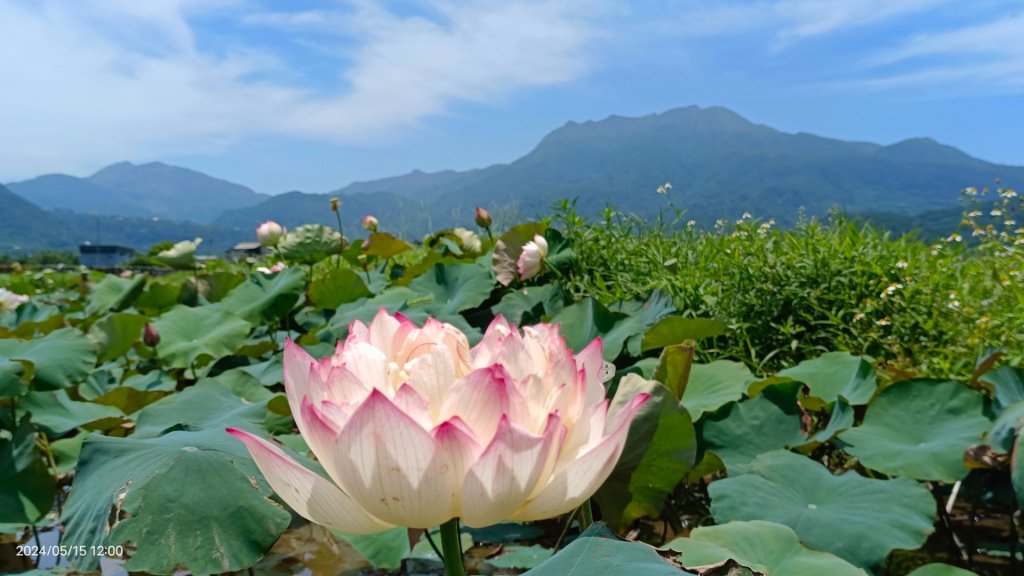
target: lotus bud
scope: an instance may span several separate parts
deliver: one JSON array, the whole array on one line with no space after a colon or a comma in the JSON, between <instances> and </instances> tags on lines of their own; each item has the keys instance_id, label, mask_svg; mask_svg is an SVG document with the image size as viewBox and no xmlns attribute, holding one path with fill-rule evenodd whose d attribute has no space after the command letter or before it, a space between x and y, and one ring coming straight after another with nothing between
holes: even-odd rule
<instances>
[{"instance_id":1,"label":"lotus bud","mask_svg":"<svg viewBox=\"0 0 1024 576\"><path fill-rule=\"evenodd\" d=\"M517 263L520 279L526 280L535 276L542 271L544 259L547 257L549 248L546 239L540 235L535 235L532 241L526 243L523 247Z\"/></svg>"},{"instance_id":2,"label":"lotus bud","mask_svg":"<svg viewBox=\"0 0 1024 576\"><path fill-rule=\"evenodd\" d=\"M161 336L153 324L147 323L143 330L142 339L145 345L151 347L155 347L161 342Z\"/></svg>"},{"instance_id":3,"label":"lotus bud","mask_svg":"<svg viewBox=\"0 0 1024 576\"><path fill-rule=\"evenodd\" d=\"M340 200L336 197L332 197L330 200L331 211L336 213L339 212L341 204Z\"/></svg>"},{"instance_id":4,"label":"lotus bud","mask_svg":"<svg viewBox=\"0 0 1024 576\"><path fill-rule=\"evenodd\" d=\"M493 222L491 214L485 209L479 206L477 206L475 210L475 221L478 226L482 228L489 229Z\"/></svg>"},{"instance_id":5,"label":"lotus bud","mask_svg":"<svg viewBox=\"0 0 1024 576\"><path fill-rule=\"evenodd\" d=\"M273 221L269 220L262 223L256 230L257 236L261 245L268 247L276 246L287 231L281 225Z\"/></svg>"},{"instance_id":6,"label":"lotus bud","mask_svg":"<svg viewBox=\"0 0 1024 576\"><path fill-rule=\"evenodd\" d=\"M378 227L378 220L373 216L368 214L363 217L361 222L364 229L372 233L377 231Z\"/></svg>"}]
</instances>

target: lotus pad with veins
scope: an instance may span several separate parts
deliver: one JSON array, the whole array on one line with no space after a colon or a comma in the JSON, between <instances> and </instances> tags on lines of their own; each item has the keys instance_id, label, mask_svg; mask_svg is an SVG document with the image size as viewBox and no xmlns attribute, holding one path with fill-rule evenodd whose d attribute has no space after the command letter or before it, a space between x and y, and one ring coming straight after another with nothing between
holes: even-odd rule
<instances>
[{"instance_id":1,"label":"lotus pad with veins","mask_svg":"<svg viewBox=\"0 0 1024 576\"><path fill-rule=\"evenodd\" d=\"M392 316L382 309L368 326L356 321L331 357L316 361L294 343L287 343L284 358L285 389L300 432L329 476L330 481L297 463L271 443L242 430L228 430L244 442L271 486L296 512L317 523L350 533L372 533L393 526L430 527L457 517L475 528L510 519L525 521L551 517L575 509L605 481L621 454L632 418L648 396L638 394L619 411L610 415L601 378L602 346L598 339L574 356L554 326L541 324L520 330L499 316L488 328L481 342L471 349L465 335L455 327L430 318L421 328L400 314Z\"/></svg>"}]
</instances>

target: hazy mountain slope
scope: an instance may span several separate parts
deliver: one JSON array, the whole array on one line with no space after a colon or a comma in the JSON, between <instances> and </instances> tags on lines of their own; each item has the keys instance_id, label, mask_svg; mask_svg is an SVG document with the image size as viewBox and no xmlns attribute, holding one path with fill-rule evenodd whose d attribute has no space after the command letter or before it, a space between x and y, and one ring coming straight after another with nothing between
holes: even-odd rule
<instances>
[{"instance_id":1,"label":"hazy mountain slope","mask_svg":"<svg viewBox=\"0 0 1024 576\"><path fill-rule=\"evenodd\" d=\"M69 241L65 229L59 226L52 214L17 195L0 184L0 253L8 253L22 251L34 251L51 248L54 243L61 243Z\"/></svg>"},{"instance_id":2,"label":"hazy mountain slope","mask_svg":"<svg viewBox=\"0 0 1024 576\"><path fill-rule=\"evenodd\" d=\"M526 217L546 213L557 199L578 196L581 212L594 215L608 204L649 218L668 205L654 190L662 183L672 181L674 202L698 220L736 217L746 210L790 223L801 207L816 215L837 204L852 212L881 211L911 215L955 205L962 186L990 184L997 176L1008 182L1024 182L1024 168L997 165L974 159L955 149L927 139L913 139L890 146L830 139L806 134L789 134L751 123L727 109L687 107L640 118L611 117L600 122L570 123L546 136L531 153L469 186L439 197L438 205L494 204L512 198Z\"/></svg>"},{"instance_id":3,"label":"hazy mountain slope","mask_svg":"<svg viewBox=\"0 0 1024 576\"><path fill-rule=\"evenodd\" d=\"M332 192L327 196L348 196L360 194L388 193L416 200L430 201L442 194L453 189L469 185L485 176L488 169L475 169L461 172L452 170L429 173L420 170L416 170L404 175L369 181L355 182Z\"/></svg>"},{"instance_id":4,"label":"hazy mountain slope","mask_svg":"<svg viewBox=\"0 0 1024 576\"><path fill-rule=\"evenodd\" d=\"M187 220L201 223L212 222L223 210L254 205L268 197L243 186L208 176L193 170L156 163L137 165L123 162L106 167L88 178L78 178L66 175L49 175L8 185L12 191L44 208L62 210L71 210L78 213L146 217L156 217L173 220Z\"/></svg>"}]
</instances>

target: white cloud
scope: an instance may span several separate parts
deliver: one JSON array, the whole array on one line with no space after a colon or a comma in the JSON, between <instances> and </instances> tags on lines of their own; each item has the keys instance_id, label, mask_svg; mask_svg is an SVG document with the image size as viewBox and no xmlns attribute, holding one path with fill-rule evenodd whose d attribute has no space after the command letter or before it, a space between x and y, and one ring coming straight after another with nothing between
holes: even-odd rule
<instances>
[{"instance_id":1,"label":"white cloud","mask_svg":"<svg viewBox=\"0 0 1024 576\"><path fill-rule=\"evenodd\" d=\"M795 41L858 27L866 26L921 12L953 0L688 0L676 5L677 13L673 21L675 28L688 35L744 34L753 31L767 31L783 46Z\"/></svg>"},{"instance_id":2,"label":"white cloud","mask_svg":"<svg viewBox=\"0 0 1024 576\"><path fill-rule=\"evenodd\" d=\"M243 138L266 134L355 142L379 139L429 116L444 113L457 101L492 102L526 88L567 82L586 74L590 60L587 50L597 33L593 19L597 0L537 0L510 2L434 0L425 4L430 15L402 15L380 2L355 0L329 10L287 13L254 12L251 4L228 0L151 0L128 2L111 0L43 1L0 0L0 65L6 84L0 92L0 156L5 160L0 179L15 180L54 170L82 173L109 161L217 151ZM337 69L335 83L301 84L288 71L288 55L237 44L211 52L196 21L212 13L251 26L279 26L298 31L314 27L351 46L348 53L326 60Z\"/></svg>"}]
</instances>

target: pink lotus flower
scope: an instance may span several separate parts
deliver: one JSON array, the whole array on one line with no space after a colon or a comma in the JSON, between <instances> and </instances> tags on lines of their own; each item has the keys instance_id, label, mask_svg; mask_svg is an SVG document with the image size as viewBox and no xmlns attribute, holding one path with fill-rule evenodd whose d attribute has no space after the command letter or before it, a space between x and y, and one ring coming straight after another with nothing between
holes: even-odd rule
<instances>
[{"instance_id":1,"label":"pink lotus flower","mask_svg":"<svg viewBox=\"0 0 1024 576\"><path fill-rule=\"evenodd\" d=\"M368 214L363 217L361 221L362 225L364 229L370 232L376 232L378 228L378 222L377 218L373 216Z\"/></svg>"},{"instance_id":2,"label":"pink lotus flower","mask_svg":"<svg viewBox=\"0 0 1024 576\"><path fill-rule=\"evenodd\" d=\"M8 290L4 288L0 288L0 313L4 313L16 310L21 304L28 302L30 298L26 295L19 294Z\"/></svg>"},{"instance_id":3,"label":"pink lotus flower","mask_svg":"<svg viewBox=\"0 0 1024 576\"><path fill-rule=\"evenodd\" d=\"M631 420L649 396L637 395L623 409L609 415L602 378L602 346L599 339L574 356L554 326L540 325L518 329L499 317L492 322L479 344L471 349L462 331L430 318L422 329L400 314L392 316L382 309L368 326L356 321L333 356L317 362L294 343L287 342L284 355L285 390L299 430L331 480L326 479L295 461L274 444L242 430L227 429L245 445L272 488L299 514L318 524L351 533L373 533L396 525L425 529L459 517L468 526L486 526L508 519L525 521L552 517L573 510L592 495L609 476L623 449Z\"/></svg>"},{"instance_id":4,"label":"pink lotus flower","mask_svg":"<svg viewBox=\"0 0 1024 576\"><path fill-rule=\"evenodd\" d=\"M257 227L256 231L259 241L263 246L270 247L276 246L280 241L286 232L286 229L274 221L268 220Z\"/></svg>"},{"instance_id":5,"label":"pink lotus flower","mask_svg":"<svg viewBox=\"0 0 1024 576\"><path fill-rule=\"evenodd\" d=\"M542 269L544 259L547 257L549 248L546 239L540 235L535 235L532 241L526 243L523 247L519 258L517 262L517 266L521 280L525 280L536 276Z\"/></svg>"}]
</instances>

